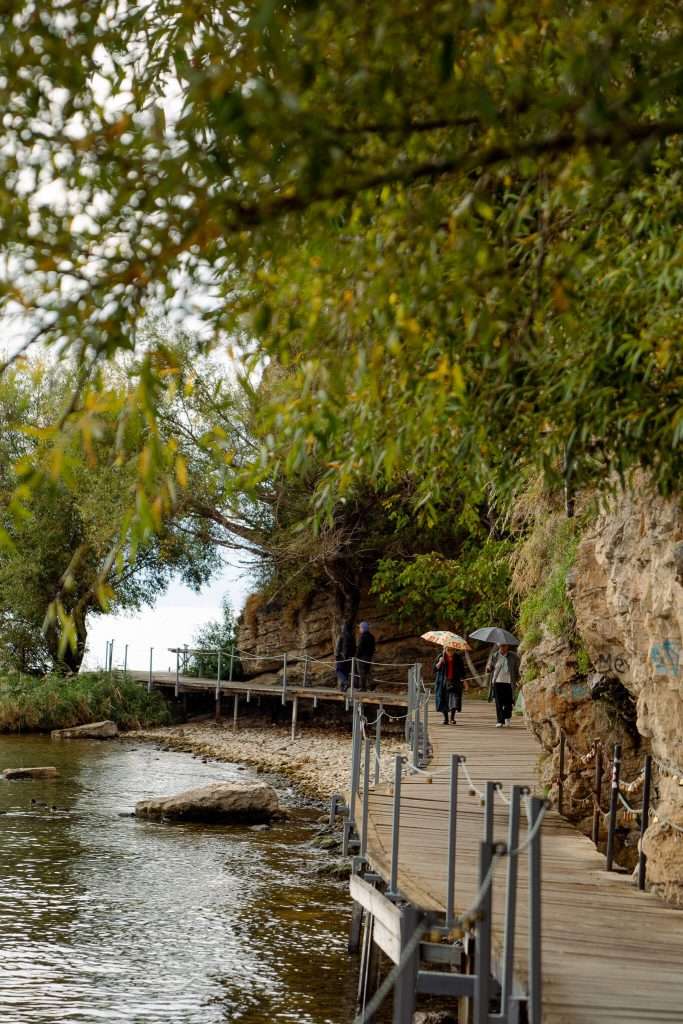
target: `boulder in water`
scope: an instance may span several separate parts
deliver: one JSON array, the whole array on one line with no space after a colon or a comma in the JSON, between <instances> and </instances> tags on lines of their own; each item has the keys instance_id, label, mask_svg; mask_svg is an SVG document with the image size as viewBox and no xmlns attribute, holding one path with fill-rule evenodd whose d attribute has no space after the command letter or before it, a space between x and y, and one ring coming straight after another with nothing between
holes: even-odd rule
<instances>
[{"instance_id":1,"label":"boulder in water","mask_svg":"<svg viewBox=\"0 0 683 1024\"><path fill-rule=\"evenodd\" d=\"M41 766L39 767L15 768L5 769L3 773L5 779L10 780L20 780L31 779L52 778L58 776L58 771L56 767L52 766Z\"/></svg>"},{"instance_id":2,"label":"boulder in water","mask_svg":"<svg viewBox=\"0 0 683 1024\"><path fill-rule=\"evenodd\" d=\"M263 782L246 783L226 782L212 784L183 791L172 796L138 801L135 810L136 816L144 818L235 824L256 824L267 823L279 814L279 804L276 791L269 785Z\"/></svg>"},{"instance_id":3,"label":"boulder in water","mask_svg":"<svg viewBox=\"0 0 683 1024\"><path fill-rule=\"evenodd\" d=\"M58 730L51 731L51 739L75 739L79 738L94 739L106 739L118 736L118 726L112 721L107 720L99 722Z\"/></svg>"}]
</instances>

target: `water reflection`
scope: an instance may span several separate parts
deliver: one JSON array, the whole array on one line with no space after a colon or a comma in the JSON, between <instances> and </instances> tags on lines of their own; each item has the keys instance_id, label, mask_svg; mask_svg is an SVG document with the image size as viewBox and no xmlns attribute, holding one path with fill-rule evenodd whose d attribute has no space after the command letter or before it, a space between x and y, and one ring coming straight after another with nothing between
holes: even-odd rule
<instances>
[{"instance_id":1,"label":"water reflection","mask_svg":"<svg viewBox=\"0 0 683 1024\"><path fill-rule=\"evenodd\" d=\"M154 1024L301 1022L305 1024L348 1024L353 1015L356 964L345 954L348 898L344 885L319 880L315 872L326 856L308 848L301 824L287 824L264 832L142 822L118 815L131 809L136 800L212 781L246 776L232 765L203 764L184 755L121 743L52 744L43 738L0 737L0 767L55 763L61 772L58 779L0 784L0 936L0 1018L8 1024L32 1024L127 1021Z\"/></svg>"}]
</instances>

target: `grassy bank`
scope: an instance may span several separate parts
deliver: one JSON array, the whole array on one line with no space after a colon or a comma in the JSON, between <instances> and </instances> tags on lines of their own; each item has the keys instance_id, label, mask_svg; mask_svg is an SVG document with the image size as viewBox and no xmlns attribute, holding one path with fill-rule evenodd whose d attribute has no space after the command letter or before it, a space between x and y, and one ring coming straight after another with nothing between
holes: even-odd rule
<instances>
[{"instance_id":1,"label":"grassy bank","mask_svg":"<svg viewBox=\"0 0 683 1024\"><path fill-rule=\"evenodd\" d=\"M167 705L158 692L147 693L146 689L122 674L85 673L74 677L49 675L39 679L28 677L0 677L0 732L19 732L42 731L73 726L106 719L114 721L121 729L142 728L168 724L171 720Z\"/></svg>"}]
</instances>

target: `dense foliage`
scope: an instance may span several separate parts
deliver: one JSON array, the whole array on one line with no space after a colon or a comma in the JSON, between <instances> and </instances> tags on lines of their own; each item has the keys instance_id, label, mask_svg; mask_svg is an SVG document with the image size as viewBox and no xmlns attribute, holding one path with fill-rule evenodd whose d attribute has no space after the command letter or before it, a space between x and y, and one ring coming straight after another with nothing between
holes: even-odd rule
<instances>
[{"instance_id":1,"label":"dense foliage","mask_svg":"<svg viewBox=\"0 0 683 1024\"><path fill-rule=\"evenodd\" d=\"M569 512L575 490L644 464L664 492L677 486L683 467L680 201L683 120L683 10L670 0L617 0L609 5L570 0L366 4L353 0L274 0L234 5L208 0L94 0L88 4L12 0L0 25L0 235L6 255L0 269L0 300L27 342L47 341L72 354L78 372L72 398L56 416L44 446L59 451L66 438L85 446L107 420L141 439L140 456L115 545L133 552L185 504L195 534L269 553L293 575L329 577L352 593L359 572L347 560L373 560L391 534L391 502L427 530L438 529L456 491L490 507L507 499L532 471L566 488ZM141 319L152 307L176 318L192 314L198 340L189 355L222 345L231 359L233 383L203 394L202 429L166 430L168 404L202 391L162 336L141 332ZM398 588L406 559L442 549L425 536L418 548L397 538L390 588ZM137 347L126 392L111 388L102 364ZM14 511L31 502L22 485L38 490L50 471L43 468L15 490ZM196 476L178 445L197 451ZM250 434L238 429L247 406Z\"/></svg>"},{"instance_id":2,"label":"dense foliage","mask_svg":"<svg viewBox=\"0 0 683 1024\"><path fill-rule=\"evenodd\" d=\"M77 676L48 675L38 680L17 674L0 677L0 732L48 731L52 729L67 728L96 721L113 720L123 729L169 724L170 720L168 706L158 691L148 693L146 689L123 675L107 675L92 673L84 673Z\"/></svg>"},{"instance_id":3,"label":"dense foliage","mask_svg":"<svg viewBox=\"0 0 683 1024\"><path fill-rule=\"evenodd\" d=\"M189 674L197 677L215 679L219 678L219 664L220 666L220 679L242 679L242 667L239 657L236 653L237 633L236 621L229 599L225 597L222 603L222 618L205 623L197 630L192 641L193 652L189 660Z\"/></svg>"}]
</instances>

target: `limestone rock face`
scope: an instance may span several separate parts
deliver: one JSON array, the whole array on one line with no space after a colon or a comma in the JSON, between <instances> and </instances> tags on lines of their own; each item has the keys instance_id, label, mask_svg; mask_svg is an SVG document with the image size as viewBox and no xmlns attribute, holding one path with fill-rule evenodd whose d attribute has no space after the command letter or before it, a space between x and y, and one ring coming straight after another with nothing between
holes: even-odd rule
<instances>
[{"instance_id":1,"label":"limestone rock face","mask_svg":"<svg viewBox=\"0 0 683 1024\"><path fill-rule=\"evenodd\" d=\"M118 726L112 721L107 720L59 730L53 730L51 733L51 739L73 739L82 738L105 739L116 737L118 734Z\"/></svg>"},{"instance_id":2,"label":"limestone rock face","mask_svg":"<svg viewBox=\"0 0 683 1024\"><path fill-rule=\"evenodd\" d=\"M52 778L58 776L58 771L56 767L50 766L44 766L40 767L31 767L25 768L5 769L3 773L4 778L8 780L20 780L31 779Z\"/></svg>"},{"instance_id":3,"label":"limestone rock face","mask_svg":"<svg viewBox=\"0 0 683 1024\"><path fill-rule=\"evenodd\" d=\"M282 655L286 650L288 657L288 680L301 684L304 674L304 653L309 656L306 672L307 681L314 685L335 686L336 682L333 663L335 645L342 623L332 595L322 592L315 594L306 606L295 610L277 603L260 603L257 595L248 598L239 626L239 649L244 653L243 666L249 677L274 672L281 673ZM357 621L368 620L377 642L375 661L383 663L422 663L426 679L431 679L431 666L438 648L424 642L407 628L402 629L387 619L374 598L366 590L362 592ZM390 673L377 671L378 683L389 682ZM398 681L404 687L407 677L407 669Z\"/></svg>"},{"instance_id":4,"label":"limestone rock face","mask_svg":"<svg viewBox=\"0 0 683 1024\"><path fill-rule=\"evenodd\" d=\"M683 509L680 500L666 500L652 493L642 475L631 490L613 497L582 538L567 584L576 619L577 632L591 663L582 673L567 642L547 636L524 657L523 670L537 677L524 685L527 720L547 751L546 780L551 783L557 776L559 728L564 728L569 744L583 755L595 739L601 738L608 754L614 741L624 746L623 781L637 777L646 751L656 758L653 793L655 816L645 837L649 880L667 897L683 902L683 836L662 820L683 827L683 541ZM566 785L570 813L579 821L583 807L588 814L593 764L583 765L569 756L567 767L572 771Z\"/></svg>"},{"instance_id":5,"label":"limestone rock face","mask_svg":"<svg viewBox=\"0 0 683 1024\"><path fill-rule=\"evenodd\" d=\"M279 814L279 804L276 791L264 782L248 783L227 782L211 784L183 791L172 796L139 801L135 808L135 815L143 818L235 824L258 824L268 822Z\"/></svg>"}]
</instances>

